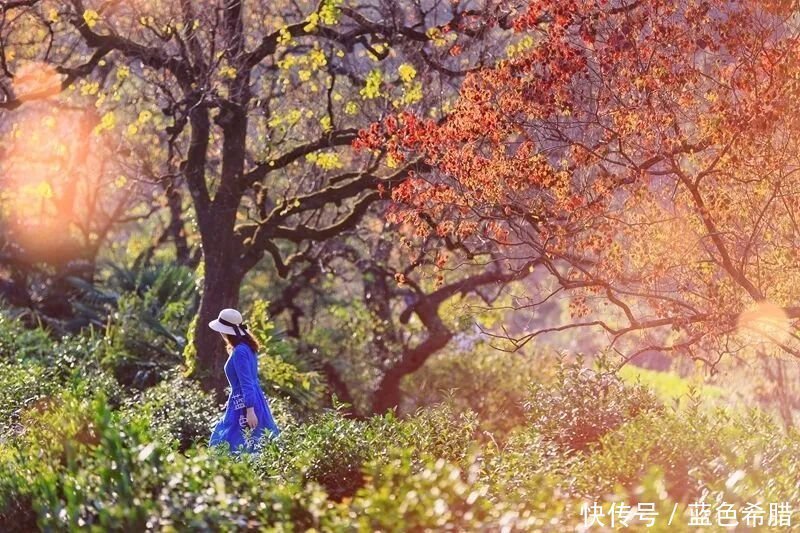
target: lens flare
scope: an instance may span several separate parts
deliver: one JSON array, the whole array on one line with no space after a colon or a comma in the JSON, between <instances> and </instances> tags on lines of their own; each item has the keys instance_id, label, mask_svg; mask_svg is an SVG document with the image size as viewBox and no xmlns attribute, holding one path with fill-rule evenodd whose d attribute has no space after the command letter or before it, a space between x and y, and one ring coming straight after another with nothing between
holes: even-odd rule
<instances>
[{"instance_id":1,"label":"lens flare","mask_svg":"<svg viewBox=\"0 0 800 533\"><path fill-rule=\"evenodd\" d=\"M60 111L45 103L16 111L0 136L0 149L4 153L0 163L0 186L3 190L2 206L2 222L8 236L32 257L41 259L61 255L59 249L73 241L71 234L82 205L78 197L82 164L75 157L85 140L82 130L79 113Z\"/></svg>"},{"instance_id":2,"label":"lens flare","mask_svg":"<svg viewBox=\"0 0 800 533\"><path fill-rule=\"evenodd\" d=\"M792 328L791 321L783 308L772 302L765 301L754 304L739 315L737 323L739 334L749 342L757 344L786 344L790 341Z\"/></svg>"},{"instance_id":3,"label":"lens flare","mask_svg":"<svg viewBox=\"0 0 800 533\"><path fill-rule=\"evenodd\" d=\"M36 62L31 61L23 64L17 68L12 83L12 87L15 95L21 101L34 98L40 99L44 96L55 95L59 93L62 80L62 76L57 72L53 66L46 63Z\"/></svg>"}]
</instances>

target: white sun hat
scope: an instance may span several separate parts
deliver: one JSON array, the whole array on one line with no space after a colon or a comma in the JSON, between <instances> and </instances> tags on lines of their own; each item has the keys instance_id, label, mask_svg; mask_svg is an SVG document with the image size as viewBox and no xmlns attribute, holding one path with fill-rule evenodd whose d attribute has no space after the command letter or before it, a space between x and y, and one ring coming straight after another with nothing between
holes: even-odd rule
<instances>
[{"instance_id":1,"label":"white sun hat","mask_svg":"<svg viewBox=\"0 0 800 533\"><path fill-rule=\"evenodd\" d=\"M246 332L246 324L243 323L243 318L240 312L234 309L227 308L220 311L218 318L209 322L209 327L213 330L221 333L238 336L243 336Z\"/></svg>"}]
</instances>

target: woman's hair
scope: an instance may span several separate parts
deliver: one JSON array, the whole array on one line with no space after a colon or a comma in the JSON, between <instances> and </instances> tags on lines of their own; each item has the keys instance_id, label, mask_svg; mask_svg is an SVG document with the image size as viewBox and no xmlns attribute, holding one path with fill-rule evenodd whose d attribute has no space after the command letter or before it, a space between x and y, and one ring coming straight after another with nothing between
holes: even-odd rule
<instances>
[{"instance_id":1,"label":"woman's hair","mask_svg":"<svg viewBox=\"0 0 800 533\"><path fill-rule=\"evenodd\" d=\"M243 336L238 337L236 336L223 333L221 334L230 350L231 350L241 343L245 343L257 354L260 348L259 344L249 331L245 331Z\"/></svg>"}]
</instances>

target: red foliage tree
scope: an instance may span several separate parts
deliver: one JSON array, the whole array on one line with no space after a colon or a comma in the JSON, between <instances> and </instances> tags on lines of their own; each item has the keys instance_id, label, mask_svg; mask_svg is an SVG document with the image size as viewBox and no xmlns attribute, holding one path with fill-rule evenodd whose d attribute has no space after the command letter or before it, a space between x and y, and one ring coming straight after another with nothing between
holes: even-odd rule
<instances>
[{"instance_id":1,"label":"red foliage tree","mask_svg":"<svg viewBox=\"0 0 800 533\"><path fill-rule=\"evenodd\" d=\"M393 191L397 220L415 224L422 232L435 231L466 247L494 247L508 269L539 267L554 283L517 302L528 309L562 291L570 294L571 321L510 336L515 348L546 332L581 327L600 328L629 358L651 349L682 353L711 363L753 341L736 330L752 328L795 355L791 320L800 315L795 307L798 229L798 118L792 111L800 102L798 78L798 31L786 2L544 0L531 2L514 23L521 39L508 58L467 77L450 117L438 124L406 113L360 133L362 146L386 146L398 161L421 152L437 170L426 176L414 176ZM741 314L755 304L757 311Z\"/></svg>"}]
</instances>

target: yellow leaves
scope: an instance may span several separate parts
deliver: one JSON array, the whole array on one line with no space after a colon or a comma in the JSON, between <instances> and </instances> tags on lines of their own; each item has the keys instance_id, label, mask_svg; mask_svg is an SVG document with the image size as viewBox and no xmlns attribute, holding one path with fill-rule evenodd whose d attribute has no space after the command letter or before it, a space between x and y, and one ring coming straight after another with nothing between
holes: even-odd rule
<instances>
[{"instance_id":1,"label":"yellow leaves","mask_svg":"<svg viewBox=\"0 0 800 533\"><path fill-rule=\"evenodd\" d=\"M116 72L116 76L117 80L122 81L130 77L130 69L128 66L122 65L124 66L119 66Z\"/></svg>"},{"instance_id":2,"label":"yellow leaves","mask_svg":"<svg viewBox=\"0 0 800 533\"><path fill-rule=\"evenodd\" d=\"M103 131L112 130L116 125L116 117L114 112L110 111L103 115L99 124L94 128L93 132L96 134L102 133Z\"/></svg>"},{"instance_id":3,"label":"yellow leaves","mask_svg":"<svg viewBox=\"0 0 800 533\"><path fill-rule=\"evenodd\" d=\"M279 30L277 41L277 45L286 45L291 41L292 37L291 33L286 25Z\"/></svg>"},{"instance_id":4,"label":"yellow leaves","mask_svg":"<svg viewBox=\"0 0 800 533\"><path fill-rule=\"evenodd\" d=\"M282 70L290 70L294 66L298 64L298 56L294 55L288 55L282 60L277 61L277 66Z\"/></svg>"},{"instance_id":5,"label":"yellow leaves","mask_svg":"<svg viewBox=\"0 0 800 533\"><path fill-rule=\"evenodd\" d=\"M324 52L316 45L309 53L302 55L287 55L284 59L277 61L277 66L282 70L289 70L296 66L303 67L298 72L298 77L301 82L306 82L310 80L315 72L319 70L327 64L327 58Z\"/></svg>"},{"instance_id":6,"label":"yellow leaves","mask_svg":"<svg viewBox=\"0 0 800 533\"><path fill-rule=\"evenodd\" d=\"M348 115L354 115L359 112L357 111L359 110L358 105L353 101L349 101L345 106L345 113Z\"/></svg>"},{"instance_id":7,"label":"yellow leaves","mask_svg":"<svg viewBox=\"0 0 800 533\"><path fill-rule=\"evenodd\" d=\"M38 184L33 190L34 196L41 199L49 199L53 197L53 191L51 186L48 182L44 181Z\"/></svg>"},{"instance_id":8,"label":"yellow leaves","mask_svg":"<svg viewBox=\"0 0 800 533\"><path fill-rule=\"evenodd\" d=\"M375 61L379 61L387 49L388 47L382 43L378 43L371 46L372 50L368 50L369 57Z\"/></svg>"},{"instance_id":9,"label":"yellow leaves","mask_svg":"<svg viewBox=\"0 0 800 533\"><path fill-rule=\"evenodd\" d=\"M298 109L293 109L289 111L286 117L286 121L290 124L296 124L302 117L302 112Z\"/></svg>"},{"instance_id":10,"label":"yellow leaves","mask_svg":"<svg viewBox=\"0 0 800 533\"><path fill-rule=\"evenodd\" d=\"M53 8L51 8L48 13L47 18L48 21L52 23L56 23L59 19L59 13L57 9Z\"/></svg>"},{"instance_id":11,"label":"yellow leaves","mask_svg":"<svg viewBox=\"0 0 800 533\"><path fill-rule=\"evenodd\" d=\"M405 63L398 66L398 73L401 80L405 83L409 83L416 77L417 73L416 69L411 64Z\"/></svg>"},{"instance_id":12,"label":"yellow leaves","mask_svg":"<svg viewBox=\"0 0 800 533\"><path fill-rule=\"evenodd\" d=\"M271 128L276 128L282 126L283 124L294 125L299 122L302 117L302 112L298 109L291 109L284 115L277 114L272 116L267 124Z\"/></svg>"},{"instance_id":13,"label":"yellow leaves","mask_svg":"<svg viewBox=\"0 0 800 533\"><path fill-rule=\"evenodd\" d=\"M393 102L394 107L398 107L410 105L419 102L423 98L422 87L422 82L416 82L406 85L403 89L403 93L401 97Z\"/></svg>"},{"instance_id":14,"label":"yellow leaves","mask_svg":"<svg viewBox=\"0 0 800 533\"><path fill-rule=\"evenodd\" d=\"M382 95L381 88L383 80L382 72L378 69L374 69L367 75L365 87L360 90L360 93L363 99L372 99L377 98Z\"/></svg>"},{"instance_id":15,"label":"yellow leaves","mask_svg":"<svg viewBox=\"0 0 800 533\"><path fill-rule=\"evenodd\" d=\"M320 125L323 131L327 133L333 129L332 122L330 116L324 116L320 121Z\"/></svg>"},{"instance_id":16,"label":"yellow leaves","mask_svg":"<svg viewBox=\"0 0 800 533\"><path fill-rule=\"evenodd\" d=\"M115 179L114 184L118 189L122 189L127 183L127 177L123 175L120 175Z\"/></svg>"},{"instance_id":17,"label":"yellow leaves","mask_svg":"<svg viewBox=\"0 0 800 533\"><path fill-rule=\"evenodd\" d=\"M322 4L319 10L319 21L326 25L334 25L338 23L341 12L338 6L342 3L342 0L325 0Z\"/></svg>"},{"instance_id":18,"label":"yellow leaves","mask_svg":"<svg viewBox=\"0 0 800 533\"><path fill-rule=\"evenodd\" d=\"M509 45L506 49L507 57L512 58L521 54L530 49L534 46L534 38L530 35L526 35L515 44Z\"/></svg>"},{"instance_id":19,"label":"yellow leaves","mask_svg":"<svg viewBox=\"0 0 800 533\"><path fill-rule=\"evenodd\" d=\"M86 24L89 28L93 28L100 20L100 16L98 12L94 10L85 10L83 14L83 19Z\"/></svg>"},{"instance_id":20,"label":"yellow leaves","mask_svg":"<svg viewBox=\"0 0 800 533\"><path fill-rule=\"evenodd\" d=\"M96 95L98 92L100 87L98 82L88 82L82 81L81 88L80 92L82 96Z\"/></svg>"},{"instance_id":21,"label":"yellow leaves","mask_svg":"<svg viewBox=\"0 0 800 533\"><path fill-rule=\"evenodd\" d=\"M426 36L433 42L434 46L440 47L446 45L447 41L440 29L436 27L431 27L426 32Z\"/></svg>"},{"instance_id":22,"label":"yellow leaves","mask_svg":"<svg viewBox=\"0 0 800 533\"><path fill-rule=\"evenodd\" d=\"M342 168L343 164L339 156L336 152L324 152L320 153L311 153L306 156L306 160L312 163L316 166L326 171L335 169Z\"/></svg>"},{"instance_id":23,"label":"yellow leaves","mask_svg":"<svg viewBox=\"0 0 800 533\"><path fill-rule=\"evenodd\" d=\"M219 73L221 77L227 79L235 79L238 73L238 71L236 68L229 65L224 65L220 67Z\"/></svg>"},{"instance_id":24,"label":"yellow leaves","mask_svg":"<svg viewBox=\"0 0 800 533\"><path fill-rule=\"evenodd\" d=\"M327 65L327 58L324 52L320 48L316 47L308 53L308 59L313 70L314 69L319 69Z\"/></svg>"},{"instance_id":25,"label":"yellow leaves","mask_svg":"<svg viewBox=\"0 0 800 533\"><path fill-rule=\"evenodd\" d=\"M308 18L307 24L303 28L305 32L312 33L317 29L319 24L320 18L319 14L315 12L311 14Z\"/></svg>"},{"instance_id":26,"label":"yellow leaves","mask_svg":"<svg viewBox=\"0 0 800 533\"><path fill-rule=\"evenodd\" d=\"M148 110L144 110L139 113L139 115L136 121L140 124L144 124L148 122L153 116L152 112Z\"/></svg>"}]
</instances>

